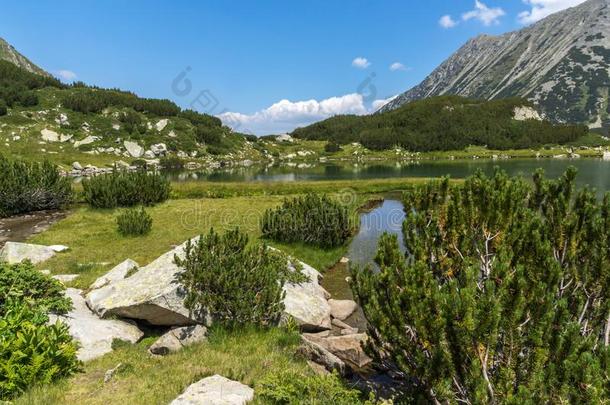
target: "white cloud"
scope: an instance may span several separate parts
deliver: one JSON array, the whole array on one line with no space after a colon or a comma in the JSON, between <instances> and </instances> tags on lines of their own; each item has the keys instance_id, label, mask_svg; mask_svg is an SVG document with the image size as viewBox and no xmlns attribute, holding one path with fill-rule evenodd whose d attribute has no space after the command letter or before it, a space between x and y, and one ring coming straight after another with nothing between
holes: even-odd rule
<instances>
[{"instance_id":1,"label":"white cloud","mask_svg":"<svg viewBox=\"0 0 610 405\"><path fill-rule=\"evenodd\" d=\"M395 98L395 96L385 99L374 100L368 108L361 94L353 93L341 96L328 98L320 101L314 100L298 101L294 102L284 99L263 110L250 114L245 114L237 112L228 112L218 115L225 125L232 127L236 131L258 135L275 134L290 132L296 128L308 125L318 121L326 119L336 115L348 114L361 115L372 113L388 102Z\"/></svg>"},{"instance_id":2,"label":"white cloud","mask_svg":"<svg viewBox=\"0 0 610 405\"><path fill-rule=\"evenodd\" d=\"M449 15L445 15L441 17L439 21L439 25L444 28L447 29L455 27L458 23Z\"/></svg>"},{"instance_id":3,"label":"white cloud","mask_svg":"<svg viewBox=\"0 0 610 405\"><path fill-rule=\"evenodd\" d=\"M356 57L352 62L352 66L360 69L364 69L370 66L371 64L366 58L362 57Z\"/></svg>"},{"instance_id":4,"label":"white cloud","mask_svg":"<svg viewBox=\"0 0 610 405\"><path fill-rule=\"evenodd\" d=\"M62 79L66 81L74 81L77 77L76 73L72 71L63 69L56 72L57 76Z\"/></svg>"},{"instance_id":5,"label":"white cloud","mask_svg":"<svg viewBox=\"0 0 610 405\"><path fill-rule=\"evenodd\" d=\"M249 115L236 112L228 112L218 115L224 123L238 131L260 134L267 134L289 132L297 127L308 125L317 121L341 114L354 114L361 115L369 112L365 106L362 94L354 93L337 97L333 97L319 101L315 100L299 101L293 102L285 99L278 102L265 109Z\"/></svg>"},{"instance_id":6,"label":"white cloud","mask_svg":"<svg viewBox=\"0 0 610 405\"><path fill-rule=\"evenodd\" d=\"M379 110L382 107L386 104L395 99L398 95L395 95L386 99L382 99L374 100L372 103L372 110L375 111Z\"/></svg>"},{"instance_id":7,"label":"white cloud","mask_svg":"<svg viewBox=\"0 0 610 405\"><path fill-rule=\"evenodd\" d=\"M488 26L499 23L499 19L506 14L504 10L500 7L490 8L485 4L479 0L475 0L475 6L474 10L469 11L463 14L462 19L466 21L473 19L480 21L483 25Z\"/></svg>"},{"instance_id":8,"label":"white cloud","mask_svg":"<svg viewBox=\"0 0 610 405\"><path fill-rule=\"evenodd\" d=\"M584 2L586 0L523 0L524 3L531 7L532 9L519 13L519 22L523 24L530 24L546 17L549 15L567 8L575 6Z\"/></svg>"},{"instance_id":9,"label":"white cloud","mask_svg":"<svg viewBox=\"0 0 610 405\"><path fill-rule=\"evenodd\" d=\"M393 62L389 67L390 71L405 71L409 69L403 64L399 62Z\"/></svg>"}]
</instances>

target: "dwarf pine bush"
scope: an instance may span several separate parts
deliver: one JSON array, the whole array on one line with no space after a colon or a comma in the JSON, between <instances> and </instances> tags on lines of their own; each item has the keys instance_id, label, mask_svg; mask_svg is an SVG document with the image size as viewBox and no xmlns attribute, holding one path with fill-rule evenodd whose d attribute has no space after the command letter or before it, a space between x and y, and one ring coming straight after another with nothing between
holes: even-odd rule
<instances>
[{"instance_id":1,"label":"dwarf pine bush","mask_svg":"<svg viewBox=\"0 0 610 405\"><path fill-rule=\"evenodd\" d=\"M120 213L117 217L117 224L119 233L124 236L139 236L147 234L151 231L153 221L151 216L145 211L144 206L139 209L128 209Z\"/></svg>"},{"instance_id":2,"label":"dwarf pine bush","mask_svg":"<svg viewBox=\"0 0 610 405\"><path fill-rule=\"evenodd\" d=\"M212 230L206 235L202 235L195 243L187 242L184 259L175 256L175 263L184 269L178 280L185 286L187 293L184 303L188 309L202 318L210 317L214 320L231 327L242 325L254 325L267 326L277 322L284 309L283 302L283 284L288 281L295 282L305 281L305 276L299 271L289 268L286 256L261 244L248 246L248 236L237 229L225 233L221 235Z\"/></svg>"},{"instance_id":3,"label":"dwarf pine bush","mask_svg":"<svg viewBox=\"0 0 610 405\"><path fill-rule=\"evenodd\" d=\"M86 202L96 208L104 208L127 207L138 205L143 205L150 206L164 201L169 198L170 190L170 184L168 180L158 172L148 173L144 170L140 170L133 172L119 170L115 168L112 173L105 174L83 180L83 195Z\"/></svg>"},{"instance_id":4,"label":"dwarf pine bush","mask_svg":"<svg viewBox=\"0 0 610 405\"><path fill-rule=\"evenodd\" d=\"M59 209L64 207L72 202L73 196L71 182L69 178L61 176L57 167L48 162L38 163L30 163L18 160L9 160L0 153L0 217L4 217L14 215L42 210Z\"/></svg>"},{"instance_id":5,"label":"dwarf pine bush","mask_svg":"<svg viewBox=\"0 0 610 405\"><path fill-rule=\"evenodd\" d=\"M428 403L605 403L610 396L610 231L610 193L600 202L589 188L574 193L575 169L571 168L559 180L545 180L541 171L535 174L533 184L498 171L490 178L479 173L459 185L450 186L447 180L412 188L404 194L406 218L403 225L404 243L409 256L401 255L396 236L385 235L380 242L377 259L381 271L367 269L355 271L353 289L368 319L370 340L368 352L377 358L398 368Z\"/></svg>"},{"instance_id":6,"label":"dwarf pine bush","mask_svg":"<svg viewBox=\"0 0 610 405\"><path fill-rule=\"evenodd\" d=\"M325 195L310 194L284 200L283 204L275 209L270 209L265 212L261 221L261 228L263 236L281 242L301 242L325 248L335 247L344 244L351 234L350 218L348 209Z\"/></svg>"},{"instance_id":7,"label":"dwarf pine bush","mask_svg":"<svg viewBox=\"0 0 610 405\"><path fill-rule=\"evenodd\" d=\"M29 263L14 265L0 263L0 401L9 400L22 393L33 385L50 383L72 374L78 370L80 364L76 357L77 345L72 339L66 326L60 323L49 325L47 313L52 312L61 314L67 312L71 307L71 301L63 296L63 286L57 281L39 272Z\"/></svg>"}]
</instances>

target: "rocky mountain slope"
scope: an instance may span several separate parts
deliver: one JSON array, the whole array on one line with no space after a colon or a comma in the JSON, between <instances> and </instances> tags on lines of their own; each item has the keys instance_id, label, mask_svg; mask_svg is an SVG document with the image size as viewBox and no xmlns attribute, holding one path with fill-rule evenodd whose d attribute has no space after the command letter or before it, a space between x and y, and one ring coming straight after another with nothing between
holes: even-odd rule
<instances>
[{"instance_id":1,"label":"rocky mountain slope","mask_svg":"<svg viewBox=\"0 0 610 405\"><path fill-rule=\"evenodd\" d=\"M40 75L50 76L48 73L33 63L27 58L18 52L14 47L4 40L5 39L0 38L0 60L5 60L12 63L21 68L33 73L42 74Z\"/></svg>"},{"instance_id":2,"label":"rocky mountain slope","mask_svg":"<svg viewBox=\"0 0 610 405\"><path fill-rule=\"evenodd\" d=\"M589 0L579 6L554 14L524 29L499 36L481 35L469 41L428 76L423 82L399 96L379 110L388 111L414 100L440 95L453 94L476 98L493 99L517 96L528 98L550 119L558 122L585 123L591 128L610 128L608 104L608 94L610 86L610 0Z\"/></svg>"}]
</instances>

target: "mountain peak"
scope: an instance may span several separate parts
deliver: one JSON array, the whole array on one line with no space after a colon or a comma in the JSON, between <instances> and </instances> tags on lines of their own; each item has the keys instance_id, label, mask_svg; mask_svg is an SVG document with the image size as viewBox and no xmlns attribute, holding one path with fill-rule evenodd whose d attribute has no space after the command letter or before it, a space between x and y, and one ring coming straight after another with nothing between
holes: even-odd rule
<instances>
[{"instance_id":1,"label":"mountain peak","mask_svg":"<svg viewBox=\"0 0 610 405\"><path fill-rule=\"evenodd\" d=\"M0 38L0 60L4 60L14 64L17 66L30 72L47 76L51 75L33 63L27 58L17 51L15 48L2 38Z\"/></svg>"},{"instance_id":2,"label":"mountain peak","mask_svg":"<svg viewBox=\"0 0 610 405\"><path fill-rule=\"evenodd\" d=\"M578 6L561 11L522 29L496 36L480 35L470 40L429 75L423 82L386 104L380 111L387 111L414 100L440 95L452 94L475 98L490 99L518 96L529 99L549 118L557 122L586 123L592 128L610 127L608 100L610 89L610 0L588 0Z\"/></svg>"}]
</instances>

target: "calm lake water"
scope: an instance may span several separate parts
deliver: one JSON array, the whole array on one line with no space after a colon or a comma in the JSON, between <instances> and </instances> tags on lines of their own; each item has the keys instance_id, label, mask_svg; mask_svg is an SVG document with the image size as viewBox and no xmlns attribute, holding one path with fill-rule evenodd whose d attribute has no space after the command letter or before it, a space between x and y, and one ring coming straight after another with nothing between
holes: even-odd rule
<instances>
[{"instance_id":1,"label":"calm lake water","mask_svg":"<svg viewBox=\"0 0 610 405\"><path fill-rule=\"evenodd\" d=\"M279 182L330 180L375 179L406 177L436 177L449 175L453 178L464 178L480 169L487 173L491 173L496 165L512 175L522 174L529 177L537 168L543 168L549 177L558 177L570 166L575 166L579 171L577 182L579 186L588 185L604 191L610 190L610 162L599 159L547 159L468 160L442 161L430 161L411 163L394 163L320 164L310 167L303 166L299 167L280 166L266 167L255 166L243 168L222 169L204 172L185 172L167 174L171 179L177 181L196 180L222 182L246 182L250 181Z\"/></svg>"}]
</instances>

